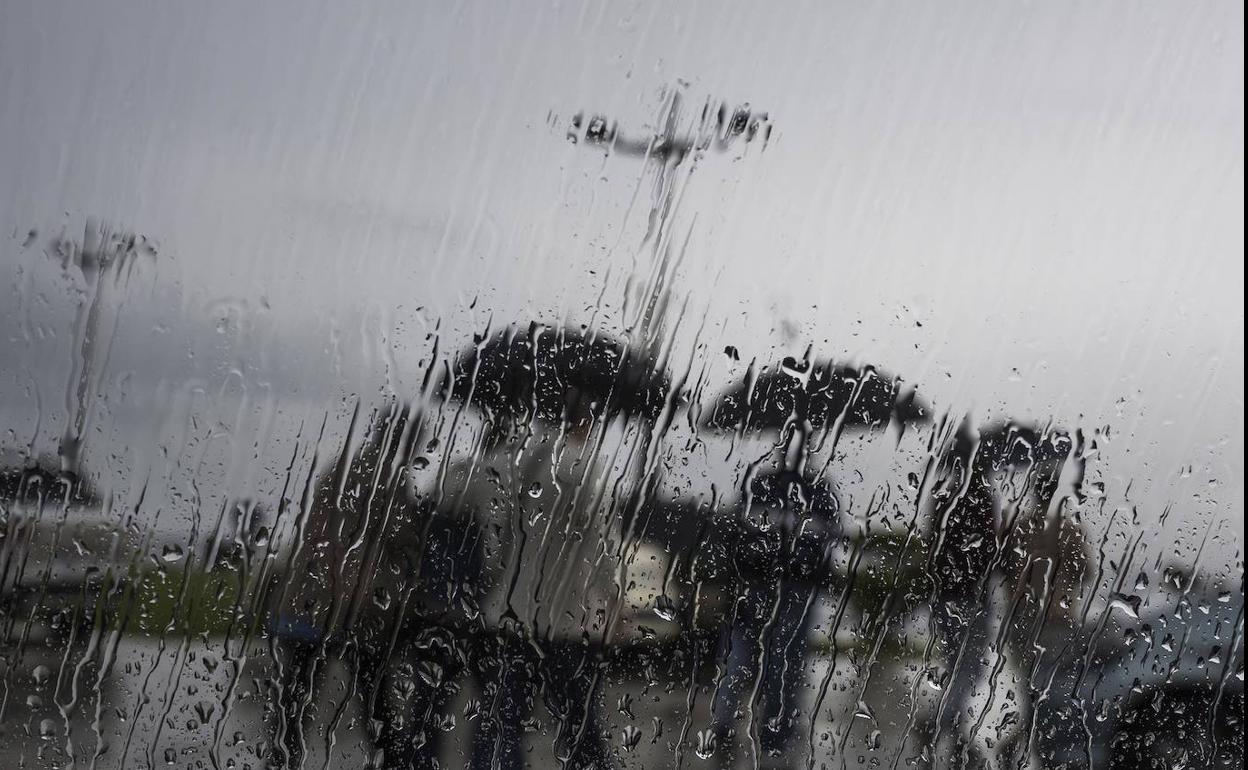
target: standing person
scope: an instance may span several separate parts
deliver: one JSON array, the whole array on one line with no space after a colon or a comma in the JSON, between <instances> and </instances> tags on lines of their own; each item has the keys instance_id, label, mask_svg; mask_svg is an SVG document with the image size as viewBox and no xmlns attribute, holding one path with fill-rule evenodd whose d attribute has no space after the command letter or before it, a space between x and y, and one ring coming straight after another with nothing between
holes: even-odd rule
<instances>
[{"instance_id":1,"label":"standing person","mask_svg":"<svg viewBox=\"0 0 1248 770\"><path fill-rule=\"evenodd\" d=\"M778 471L754 478L739 516L731 522L732 570L736 578L736 598L721 632L721 659L726 660L725 673L711 708L717 740L726 741L736 714L744 712L749 715L749 737L766 768L784 760L799 722L799 700L804 682L807 646L814 617L811 607L827 577L828 553L839 533L839 503L826 482L811 483L793 471ZM730 750L721 755L730 759Z\"/></svg>"},{"instance_id":2,"label":"standing person","mask_svg":"<svg viewBox=\"0 0 1248 770\"><path fill-rule=\"evenodd\" d=\"M1036 629L1041 632L1051 613L1054 575L1069 574L1070 561L1081 571L1082 550L1077 533L1064 526L1055 505L1068 460L1075 458L1073 441L1066 433L1013 422L993 423L975 432L965 420L943 452L937 471L939 481L931 495L933 528L928 567L932 588L932 645L939 644L946 670L935 684L941 695L934 715L932 749L936 761L944 766L981 766L992 761L975 739L986 720L1007 662L1017 671L1024 670L1035 639L1023 640L1024 600L1035 591L1040 597ZM1029 682L1022 685L1024 696L1014 708L1022 712L1018 721L1033 721ZM997 651L993 671L980 670L990 646ZM1020 741L993 753L1026 752ZM1078 472L1072 467L1074 484L1078 484Z\"/></svg>"},{"instance_id":3,"label":"standing person","mask_svg":"<svg viewBox=\"0 0 1248 770\"><path fill-rule=\"evenodd\" d=\"M457 515L471 516L482 528L489 590L481 610L490 631L476 674L485 684L480 729L473 750L473 766L510 768L523 766L522 729L533 702L540 699L557 724L553 749L562 768L608 767L612 764L599 704L603 657L617 603L618 538L622 522L645 492L647 459L653 430L666 400L667 381L647 356L602 333L534 326L509 328L488 339L459 359L450 388L451 396L483 418L480 450L447 499Z\"/></svg>"},{"instance_id":4,"label":"standing person","mask_svg":"<svg viewBox=\"0 0 1248 770\"><path fill-rule=\"evenodd\" d=\"M330 656L339 658L351 668L352 687L361 698L384 767L431 766L438 754L437 731L427 729L433 715L439 713L453 690L454 672L464 657L463 617L457 612L459 593L473 591L480 568L475 532L457 522L448 521L414 491L408 479L423 431L420 414L409 405L391 404L375 411L365 429L365 439L352 448L359 411L352 420L345 443L333 466L318 478L305 513L296 519L295 545L284 574L273 588L270 628L274 657L278 667L278 722L276 743L286 767L300 767L306 755L305 723L321 689Z\"/></svg>"},{"instance_id":5,"label":"standing person","mask_svg":"<svg viewBox=\"0 0 1248 770\"><path fill-rule=\"evenodd\" d=\"M724 741L736 714L746 708L750 716L750 741L762 767L784 767L795 758L788 756L799 719L798 706L815 603L831 576L831 550L840 533L840 505L824 473L832 460L819 469L811 459L829 443L833 450L842 431L896 423L899 428L926 419L926 406L898 380L870 366L858 368L812 358L808 351L801 361L789 358L757 375L752 371L743 384L722 394L708 422L713 428L755 431L775 438L781 458L772 462L779 468L746 478L738 515L727 524L737 600L720 636L725 673L712 708L715 732ZM731 750L720 755L731 762Z\"/></svg>"}]
</instances>

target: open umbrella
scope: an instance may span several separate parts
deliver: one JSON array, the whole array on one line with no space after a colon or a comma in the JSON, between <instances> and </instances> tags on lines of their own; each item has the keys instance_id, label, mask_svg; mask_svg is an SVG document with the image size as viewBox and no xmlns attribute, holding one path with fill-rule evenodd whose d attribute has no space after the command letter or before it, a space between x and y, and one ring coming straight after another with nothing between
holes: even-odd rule
<instances>
[{"instance_id":1,"label":"open umbrella","mask_svg":"<svg viewBox=\"0 0 1248 770\"><path fill-rule=\"evenodd\" d=\"M973 465L981 471L1004 467L1008 465L1019 466L1051 463L1065 459L1071 452L1073 446L1070 436L1064 431L1057 429L1046 430L1039 425L1011 420L997 420L974 431L968 422L963 422L953 439L949 456L960 458L964 464Z\"/></svg>"},{"instance_id":2,"label":"open umbrella","mask_svg":"<svg viewBox=\"0 0 1248 770\"><path fill-rule=\"evenodd\" d=\"M21 637L44 644L56 636L50 621L65 607L82 600L90 575L98 569L100 555L119 531L118 521L100 515L101 498L88 479L60 468L57 458L44 457L37 460L0 467L0 617L13 620L0 627L0 648ZM0 668L0 676L6 680L21 659L19 655ZM89 622L91 613L79 617L78 629Z\"/></svg>"},{"instance_id":3,"label":"open umbrella","mask_svg":"<svg viewBox=\"0 0 1248 770\"><path fill-rule=\"evenodd\" d=\"M63 503L68 502L81 507L98 507L101 499L91 483L78 472L61 469L54 459L44 457L26 464L0 467L0 504L8 505L27 504L38 501L45 501Z\"/></svg>"},{"instance_id":4,"label":"open umbrella","mask_svg":"<svg viewBox=\"0 0 1248 770\"><path fill-rule=\"evenodd\" d=\"M799 362L790 357L774 368L767 368L755 376L752 370L743 382L729 390L720 397L708 420L709 426L722 429L741 427L756 430L780 430L793 418L809 422L814 429L829 426L844 414L844 426L866 427L882 424L894 419L903 424L928 421L930 408L917 395L913 387L904 385L898 378L872 366L855 367L830 361Z\"/></svg>"},{"instance_id":5,"label":"open umbrella","mask_svg":"<svg viewBox=\"0 0 1248 770\"><path fill-rule=\"evenodd\" d=\"M656 371L650 360L621 341L601 332L588 333L575 329L559 329L532 323L524 332L514 326L497 333L461 357L452 370L450 397L478 407L493 419L506 423L525 422L534 418L553 423L565 420L574 425L622 414L654 421L662 410L668 388L668 376Z\"/></svg>"}]
</instances>

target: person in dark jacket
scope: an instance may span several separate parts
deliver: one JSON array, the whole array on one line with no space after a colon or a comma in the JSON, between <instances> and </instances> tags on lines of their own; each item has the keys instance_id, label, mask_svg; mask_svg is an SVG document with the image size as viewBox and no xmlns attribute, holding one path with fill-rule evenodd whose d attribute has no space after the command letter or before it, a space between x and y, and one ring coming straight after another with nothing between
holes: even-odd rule
<instances>
[{"instance_id":1,"label":"person in dark jacket","mask_svg":"<svg viewBox=\"0 0 1248 770\"><path fill-rule=\"evenodd\" d=\"M749 715L749 737L766 765L786 753L799 723L798 702L805 679L806 654L814 615L810 607L827 581L830 552L839 533L839 503L827 482L812 483L794 471L779 471L756 477L750 484L739 516L730 523L731 566L736 597L721 629L721 659L726 661L725 674L718 687L712 707L713 725L722 740L738 712Z\"/></svg>"},{"instance_id":2,"label":"person in dark jacket","mask_svg":"<svg viewBox=\"0 0 1248 770\"><path fill-rule=\"evenodd\" d=\"M411 406L392 404L373 412L359 446L352 447L358 412L336 462L318 478L306 514L298 518L296 543L285 571L274 587L270 626L278 672L278 744L286 766L299 767L306 753L305 722L323 684L326 664L333 656L348 664L374 740L385 767L429 766L438 755L437 729L429 730L455 689L456 673L467 656L463 597L475 591L481 569L478 536L468 522L450 520L413 489L408 476L420 460L421 414Z\"/></svg>"},{"instance_id":3,"label":"person in dark jacket","mask_svg":"<svg viewBox=\"0 0 1248 770\"><path fill-rule=\"evenodd\" d=\"M508 328L488 337L459 358L447 386L451 399L471 410L483 424L479 453L450 485L447 504L481 526L487 565L481 610L488 633L477 676L484 685L481 721L472 752L473 766L510 768L525 766L523 733L534 703L541 701L555 722L554 755L562 767L609 767L613 762L607 742L600 703L605 652L616 625L620 554L610 546L645 492L647 446L666 399L667 379L648 355L605 333L534 325Z\"/></svg>"},{"instance_id":4,"label":"person in dark jacket","mask_svg":"<svg viewBox=\"0 0 1248 770\"><path fill-rule=\"evenodd\" d=\"M749 741L762 766L784 766L800 721L799 705L815 602L833 578L832 553L840 534L840 504L827 477L811 459L844 431L894 425L900 429L926 419L927 406L896 378L871 366L859 367L811 358L809 351L801 360L789 358L758 373L751 369L744 382L721 395L707 422L714 429L756 433L776 439L770 470L751 471L743 485L736 516L728 517L716 528L729 562L720 571L736 598L721 630L720 656L726 667L712 707L712 722L719 741L727 740L737 714L749 715ZM732 751L723 751L720 756L730 762Z\"/></svg>"},{"instance_id":5,"label":"person in dark jacket","mask_svg":"<svg viewBox=\"0 0 1248 770\"><path fill-rule=\"evenodd\" d=\"M942 452L930 498L932 529L928 560L934 645L945 671L928 673L940 695L933 718L932 741L937 761L950 764L981 763L989 761L981 736L988 716L985 702L971 706L974 693L995 697L998 682L981 678L1002 675L1005 662L1022 678L1040 664L1035 651L1041 648L1040 634L1074 633L1073 620L1060 608L1070 597L1061 598L1082 580L1085 556L1080 530L1065 518L1060 507L1064 484L1076 491L1081 480L1081 461L1075 440L1065 432L1012 421L994 422L976 431L964 420ZM1032 714L1031 681L1017 688L1019 721L1043 727L1044 715ZM1026 736L1019 735L1012 745L998 745L995 754L1027 752ZM981 669L990 646L996 650L997 674ZM997 744L1012 743L998 736Z\"/></svg>"}]
</instances>

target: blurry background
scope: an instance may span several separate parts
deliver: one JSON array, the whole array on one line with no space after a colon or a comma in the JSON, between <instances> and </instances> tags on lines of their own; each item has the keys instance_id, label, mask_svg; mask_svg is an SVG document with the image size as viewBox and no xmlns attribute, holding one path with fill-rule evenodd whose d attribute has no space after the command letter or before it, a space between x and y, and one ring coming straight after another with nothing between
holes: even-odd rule
<instances>
[{"instance_id":1,"label":"blurry background","mask_svg":"<svg viewBox=\"0 0 1248 770\"><path fill-rule=\"evenodd\" d=\"M81 343L74 330L84 290L51 247L61 235L80 242L91 218L147 237L155 254L135 264L105 315L106 354L92 368L98 398L82 453L100 488L136 505L140 476L198 441L229 444L195 456L221 496L262 496L290 460L289 437L327 420L340 431L351 400L415 392L440 340L445 358L483 330L530 319L624 329L630 280L650 274L656 259L645 238L660 176L655 164L567 139L574 114L607 114L630 137L659 132L673 94L680 95L686 127L706 102L767 112L771 136L681 166L669 232L680 256L672 274L674 361L697 361L711 387L741 379L751 359L764 363L814 347L818 355L880 365L900 374L943 414L1032 419L1098 434L1101 507L1087 512L1093 532L1119 509L1148 548L1235 586L1243 576L1243 9L1241 3L966 3L872 7L853 3L373 3L363 6L297 3L6 2L0 7L0 452L12 458L53 454L70 418Z\"/></svg>"},{"instance_id":2,"label":"blurry background","mask_svg":"<svg viewBox=\"0 0 1248 770\"><path fill-rule=\"evenodd\" d=\"M300 376L337 357L393 358L395 378L414 374L407 338L434 321L481 327L487 318L580 316L599 300L619 308L621 276L634 261L651 188L637 159L586 152L564 139L568 121L578 111L605 113L636 134L657 123L664 89L682 89L691 105L720 100L768 111L776 128L765 152L709 158L691 179L682 210L689 246L678 284L706 318L709 338L755 356L782 342L884 361L922 386L938 405L1054 417L1063 424L1111 425L1118 438L1115 472L1150 500L1171 496L1196 517L1222 517L1242 535L1243 36L1240 4L978 4L906 9L815 3L777 6L375 4L370 7L39 3L5 3L0 35L2 217L6 236L4 324L18 331L37 293L55 295L59 286L21 255L28 230L76 232L88 214L154 239L165 257L145 280L179 290L181 308L133 302L125 310L137 327L177 322L157 347L120 340L115 355L161 356L161 367L183 365L188 336L229 316L256 326L254 344L273 368L286 358L303 388L360 388L378 367L351 367L357 384ZM31 396L19 393L27 381L54 382L68 360L66 315L43 318L61 343L26 343L20 332L5 334L4 401L7 425L25 438ZM249 375L288 387L258 359L248 358Z\"/></svg>"}]
</instances>

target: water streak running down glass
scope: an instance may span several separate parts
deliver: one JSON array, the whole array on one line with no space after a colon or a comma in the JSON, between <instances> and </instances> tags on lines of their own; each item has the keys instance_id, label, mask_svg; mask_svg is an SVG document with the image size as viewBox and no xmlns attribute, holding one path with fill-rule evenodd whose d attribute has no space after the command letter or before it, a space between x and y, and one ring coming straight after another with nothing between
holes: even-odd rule
<instances>
[{"instance_id":1,"label":"water streak running down glass","mask_svg":"<svg viewBox=\"0 0 1248 770\"><path fill-rule=\"evenodd\" d=\"M170 6L12 1L0 13L0 689L0 768L158 768L1243 768L1243 9L1229 2L1177 6L967 3L951 6L394 3Z\"/></svg>"}]
</instances>

